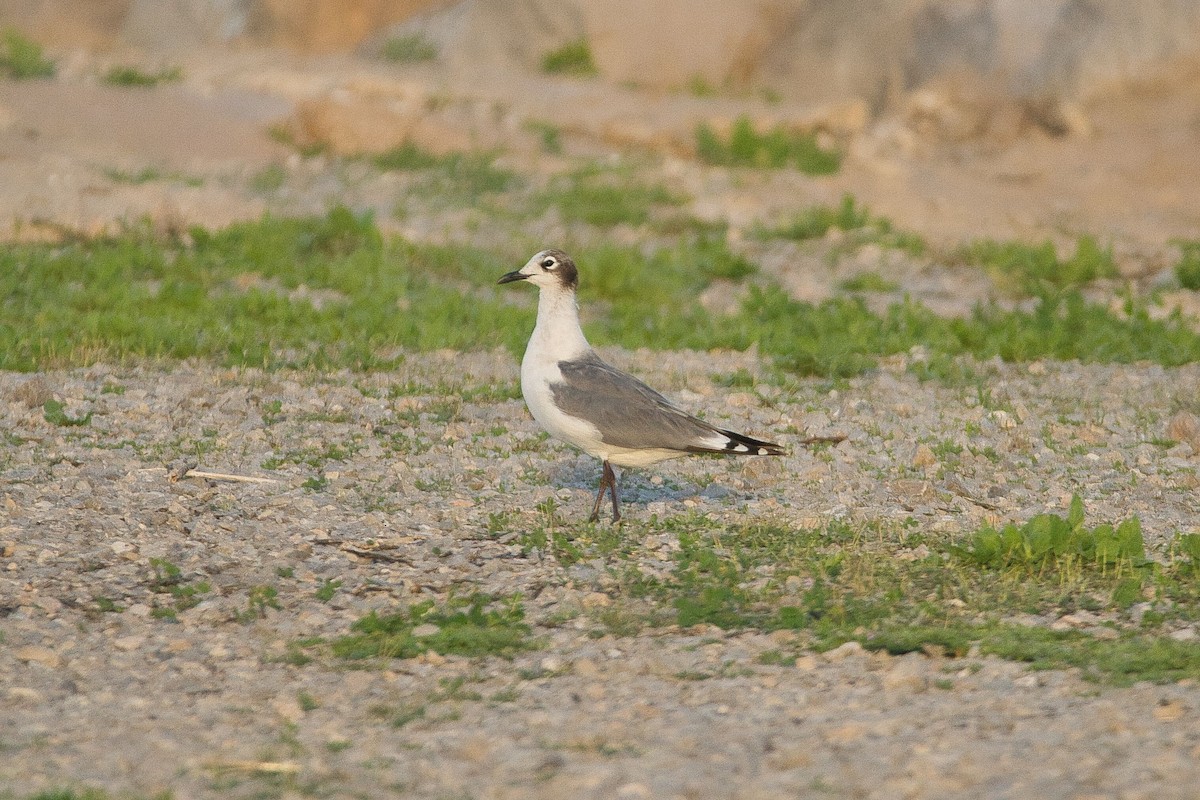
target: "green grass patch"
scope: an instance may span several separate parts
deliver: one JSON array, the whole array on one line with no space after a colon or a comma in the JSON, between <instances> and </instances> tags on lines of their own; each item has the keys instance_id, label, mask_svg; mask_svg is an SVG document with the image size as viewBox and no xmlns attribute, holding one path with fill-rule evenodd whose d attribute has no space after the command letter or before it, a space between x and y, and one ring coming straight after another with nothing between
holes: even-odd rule
<instances>
[{"instance_id":1,"label":"green grass patch","mask_svg":"<svg viewBox=\"0 0 1200 800\"><path fill-rule=\"evenodd\" d=\"M170 182L179 183L191 187L198 187L204 185L204 179L199 177L187 175L183 173L172 171L164 171L156 167L148 166L136 171L129 171L114 169L107 169L103 172L106 178L115 183L134 185L141 185L153 182Z\"/></svg>"},{"instance_id":2,"label":"green grass patch","mask_svg":"<svg viewBox=\"0 0 1200 800\"><path fill-rule=\"evenodd\" d=\"M723 139L710 125L703 123L696 129L696 150L699 160L709 165L732 167L782 168L790 166L810 175L826 175L836 173L840 168L842 156L839 151L821 148L815 134L788 130L779 126L765 133L758 133L748 116L741 116L734 122L728 140Z\"/></svg>"},{"instance_id":3,"label":"green grass patch","mask_svg":"<svg viewBox=\"0 0 1200 800\"><path fill-rule=\"evenodd\" d=\"M154 87L162 84L179 82L183 80L183 72L179 66L168 67L151 72L132 66L118 65L110 68L102 77L102 83L113 86L144 88Z\"/></svg>"},{"instance_id":4,"label":"green grass patch","mask_svg":"<svg viewBox=\"0 0 1200 800\"><path fill-rule=\"evenodd\" d=\"M1175 274L1182 287L1194 291L1200 289L1200 241L1177 242L1181 250L1181 258L1174 268Z\"/></svg>"},{"instance_id":5,"label":"green grass patch","mask_svg":"<svg viewBox=\"0 0 1200 800\"><path fill-rule=\"evenodd\" d=\"M65 404L55 399L49 399L43 405L43 415L45 420L54 425L64 427L80 427L89 425L94 413L90 411L83 415L72 417L65 412Z\"/></svg>"},{"instance_id":6,"label":"green grass patch","mask_svg":"<svg viewBox=\"0 0 1200 800\"><path fill-rule=\"evenodd\" d=\"M46 57L42 47L13 28L7 28L0 37L0 72L15 80L53 77L56 71L56 66L54 61Z\"/></svg>"},{"instance_id":7,"label":"green grass patch","mask_svg":"<svg viewBox=\"0 0 1200 800\"><path fill-rule=\"evenodd\" d=\"M957 255L964 263L981 265L998 285L1015 293L1037 295L1049 290L1079 287L1099 278L1112 278L1118 275L1111 248L1101 247L1093 236L1080 236L1074 252L1069 258L1060 258L1053 244L1048 241L1035 245L1012 241L1002 242L983 240L971 243L961 249Z\"/></svg>"},{"instance_id":8,"label":"green grass patch","mask_svg":"<svg viewBox=\"0 0 1200 800\"><path fill-rule=\"evenodd\" d=\"M872 293L885 293L896 292L899 288L899 284L884 278L877 272L869 271L858 274L846 279L839 284L839 289L845 292Z\"/></svg>"},{"instance_id":9,"label":"green grass patch","mask_svg":"<svg viewBox=\"0 0 1200 800\"><path fill-rule=\"evenodd\" d=\"M288 178L288 171L285 166L273 162L255 173L249 180L249 185L252 190L265 194L275 192L282 188Z\"/></svg>"},{"instance_id":10,"label":"green grass patch","mask_svg":"<svg viewBox=\"0 0 1200 800\"><path fill-rule=\"evenodd\" d=\"M350 634L331 642L330 649L334 655L345 659L390 658L410 658L430 650L443 655L459 655L473 657L496 655L507 657L517 652L539 646L530 634L530 627L525 623L523 605L514 597L497 600L478 593L469 598L453 599L440 609L433 601L425 601L391 613L380 615L374 612L352 624Z\"/></svg>"},{"instance_id":11,"label":"green grass patch","mask_svg":"<svg viewBox=\"0 0 1200 800\"><path fill-rule=\"evenodd\" d=\"M521 181L515 173L494 166L495 156L488 153L453 153L437 155L412 143L406 143L390 150L364 158L382 171L419 171L424 173L427 179L424 191L459 200L475 200L479 195L503 192L517 187Z\"/></svg>"},{"instance_id":12,"label":"green grass patch","mask_svg":"<svg viewBox=\"0 0 1200 800\"><path fill-rule=\"evenodd\" d=\"M1155 561L1147 559L1136 519L1119 524L1085 525L1082 504L1076 501L1066 516L1043 514L1016 529L1022 544L997 552L991 545L992 530L986 528L961 540L934 537L908 527L833 524L817 531L767 523L725 526L697 516L652 521L626 533L622 546L586 538L592 528L581 526L569 539L573 549L565 563L605 559L623 594L671 609L670 621L683 627L702 624L729 629L792 630L800 634L797 647L824 650L855 639L868 648L900 653L936 648L954 657L973 650L1028 663L1035 668L1079 667L1089 679L1116 683L1200 678L1200 643L1175 641L1168 636L1172 623L1189 623L1200 617L1200 591L1191 562L1177 551ZM673 532L679 543L669 575L641 573L629 557L646 535ZM1026 614L1048 619L1083 611L1094 613L1107 636L1091 630L1064 630L1014 624L1008 615ZM1139 621L1129 612L1133 600L1153 606ZM910 548L923 544L930 554L913 559ZM788 657L781 651L770 658L784 663Z\"/></svg>"},{"instance_id":13,"label":"green grass patch","mask_svg":"<svg viewBox=\"0 0 1200 800\"><path fill-rule=\"evenodd\" d=\"M599 74L589 44L584 38L566 44L545 54L542 59L541 65L543 73L576 77L593 77Z\"/></svg>"},{"instance_id":14,"label":"green grass patch","mask_svg":"<svg viewBox=\"0 0 1200 800\"><path fill-rule=\"evenodd\" d=\"M381 56L387 61L398 64L408 64L428 62L436 59L439 54L437 46L421 34L415 33L391 38L382 46Z\"/></svg>"},{"instance_id":15,"label":"green grass patch","mask_svg":"<svg viewBox=\"0 0 1200 800\"><path fill-rule=\"evenodd\" d=\"M563 153L562 132L560 127L552 122L537 120L530 120L525 123L525 128L538 137L542 152L556 155Z\"/></svg>"},{"instance_id":16,"label":"green grass patch","mask_svg":"<svg viewBox=\"0 0 1200 800\"><path fill-rule=\"evenodd\" d=\"M1098 569L1119 574L1149 565L1139 520L1133 517L1117 525L1105 524L1090 528L1084 525L1085 512L1081 498L1074 496L1067 517L1046 513L1037 515L1022 525L1010 524L998 531L987 526L974 534L967 545L957 549L959 555L981 566L998 569L1022 570L1029 574L1051 569L1061 572L1076 569Z\"/></svg>"},{"instance_id":17,"label":"green grass patch","mask_svg":"<svg viewBox=\"0 0 1200 800\"><path fill-rule=\"evenodd\" d=\"M1200 359L1200 338L1178 315L1162 320L1151 319L1146 309L1129 302L1124 317L1087 301L1077 292L1043 297L1032 310L1004 310L994 307L979 307L969 317L946 319L911 301L893 304L883 314L873 314L859 298L835 298L816 305L793 301L775 287L752 289L743 310L760 322L756 337L762 352L776 355L780 365L797 373L837 377L855 375L874 366L878 356L907 352L920 344L942 365L963 354L981 360L997 357L1013 363L1043 359L1072 360L1094 363L1128 363L1147 360L1173 367ZM714 321L732 338L738 339L740 318Z\"/></svg>"},{"instance_id":18,"label":"green grass patch","mask_svg":"<svg viewBox=\"0 0 1200 800\"><path fill-rule=\"evenodd\" d=\"M136 359L202 358L230 366L371 370L395 366L405 350L506 348L520 354L532 328L535 294L520 287L494 287L497 276L523 260L463 245L426 245L383 236L371 216L336 207L322 217L293 219L267 217L214 232L192 229L188 242L165 240L140 226L114 237L57 244L14 244L0 250L0 369L24 371ZM1018 362L1045 359L1124 363L1147 360L1169 367L1200 360L1200 337L1177 315L1157 320L1131 299L1122 313L1086 301L1076 290L1048 292L1030 308L1010 311L984 305L965 318L943 319L916 302L899 302L876 314L860 298L840 297L816 305L792 300L775 284L758 278L735 313L713 316L695 300L715 280L743 281L755 275L755 265L730 249L720 233L694 231L674 238L674 245L652 249L605 244L576 250L584 328L594 344L671 349L758 348L790 372L833 377L854 375L875 367L879 357L908 352L919 344L929 353L928 377L959 374L959 357ZM333 450L277 454L278 463L308 463L315 468L342 456ZM609 218L637 219L642 211L625 209ZM262 413L267 424L280 418L269 402ZM314 292L330 301L313 302Z\"/></svg>"},{"instance_id":19,"label":"green grass patch","mask_svg":"<svg viewBox=\"0 0 1200 800\"><path fill-rule=\"evenodd\" d=\"M623 175L586 168L554 179L549 186L532 197L531 205L535 213L545 213L548 209L555 208L565 222L581 222L601 227L609 227L620 224L639 226L646 224L654 212L681 205L687 200L662 186L641 184Z\"/></svg>"},{"instance_id":20,"label":"green grass patch","mask_svg":"<svg viewBox=\"0 0 1200 800\"><path fill-rule=\"evenodd\" d=\"M901 250L915 257L925 254L927 247L924 239L917 234L897 229L889 219L873 215L866 207L859 205L851 195L845 195L837 206L817 205L803 210L789 221L777 227L756 230L756 235L762 238L782 238L799 241L822 238L831 230L838 230L848 234L849 244L855 246L870 243Z\"/></svg>"},{"instance_id":21,"label":"green grass patch","mask_svg":"<svg viewBox=\"0 0 1200 800\"><path fill-rule=\"evenodd\" d=\"M205 580L185 580L181 569L173 563L165 559L153 557L148 561L153 574L149 581L151 591L168 595L172 598L170 606L160 606L156 603L151 613L155 618L175 620L178 613L193 608L201 602L204 595L212 591L211 585Z\"/></svg>"}]
</instances>

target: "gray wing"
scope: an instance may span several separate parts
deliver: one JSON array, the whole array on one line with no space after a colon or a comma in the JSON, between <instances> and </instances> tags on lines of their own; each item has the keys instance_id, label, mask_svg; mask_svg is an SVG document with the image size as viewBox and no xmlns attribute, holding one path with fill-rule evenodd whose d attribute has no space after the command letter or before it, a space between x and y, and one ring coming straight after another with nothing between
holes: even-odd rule
<instances>
[{"instance_id":1,"label":"gray wing","mask_svg":"<svg viewBox=\"0 0 1200 800\"><path fill-rule=\"evenodd\" d=\"M658 448L676 450L691 450L702 449L699 443L720 431L670 404L664 397L633 377L610 366L592 352L580 360L558 362L564 381L550 385L554 401L566 413L586 420L597 427L605 444L626 448Z\"/></svg>"}]
</instances>

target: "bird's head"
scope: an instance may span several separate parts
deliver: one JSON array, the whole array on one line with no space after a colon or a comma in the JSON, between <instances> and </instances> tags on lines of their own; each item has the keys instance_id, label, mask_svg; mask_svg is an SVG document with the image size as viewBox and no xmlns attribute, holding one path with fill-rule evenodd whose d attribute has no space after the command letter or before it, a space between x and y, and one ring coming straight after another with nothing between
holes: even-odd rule
<instances>
[{"instance_id":1,"label":"bird's head","mask_svg":"<svg viewBox=\"0 0 1200 800\"><path fill-rule=\"evenodd\" d=\"M500 278L498 283L502 284L524 280L545 289L556 289L574 291L578 283L577 269L573 261L565 252L555 249L548 249L535 254L521 269L507 273Z\"/></svg>"}]
</instances>

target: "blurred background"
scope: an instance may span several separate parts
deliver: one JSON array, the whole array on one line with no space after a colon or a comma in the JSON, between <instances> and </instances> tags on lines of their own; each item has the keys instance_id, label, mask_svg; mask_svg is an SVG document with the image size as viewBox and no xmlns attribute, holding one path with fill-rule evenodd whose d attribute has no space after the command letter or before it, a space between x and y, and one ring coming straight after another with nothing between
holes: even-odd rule
<instances>
[{"instance_id":1,"label":"blurred background","mask_svg":"<svg viewBox=\"0 0 1200 800\"><path fill-rule=\"evenodd\" d=\"M958 242L981 236L1074 242L1084 232L1112 246L1123 275L1147 275L1173 261L1172 241L1199 235L1200 212L1200 0L774 0L731 4L720 0L8 0L0 0L0 25L7 26L7 79L0 87L0 229L19 239L54 238L66 230L92 235L147 215L165 226L219 226L265 212L320 213L333 201L376 210L379 223L415 237L438 237L468 210L397 209L396 187L330 168L337 158L386 153L407 145L432 154L487 152L528 175L551 175L571 157L632 159L690 197L690 212L739 230L813 203L835 203L846 194L934 242ZM726 141L740 122L760 134L803 131L841 158L835 168L806 174L729 177L705 151L698 129Z\"/></svg>"}]
</instances>

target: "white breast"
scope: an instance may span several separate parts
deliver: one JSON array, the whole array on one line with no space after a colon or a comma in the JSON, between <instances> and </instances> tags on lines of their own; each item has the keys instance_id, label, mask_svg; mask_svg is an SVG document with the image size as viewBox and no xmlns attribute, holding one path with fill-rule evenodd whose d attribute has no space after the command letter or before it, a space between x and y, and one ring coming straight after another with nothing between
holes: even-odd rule
<instances>
[{"instance_id":1,"label":"white breast","mask_svg":"<svg viewBox=\"0 0 1200 800\"><path fill-rule=\"evenodd\" d=\"M551 384L563 380L556 360L541 357L528 350L521 366L521 381L522 391L526 404L536 421L551 435L581 449L591 455L603 458L604 446L599 432L595 426L585 421L571 417L559 410L554 404Z\"/></svg>"}]
</instances>

